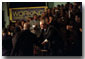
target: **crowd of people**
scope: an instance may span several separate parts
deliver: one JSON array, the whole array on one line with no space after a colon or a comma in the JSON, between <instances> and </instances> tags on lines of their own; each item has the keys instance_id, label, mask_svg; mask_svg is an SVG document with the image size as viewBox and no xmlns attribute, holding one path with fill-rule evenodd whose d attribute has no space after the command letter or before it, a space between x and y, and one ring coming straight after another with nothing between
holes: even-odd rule
<instances>
[{"instance_id":1,"label":"crowd of people","mask_svg":"<svg viewBox=\"0 0 85 59\"><path fill-rule=\"evenodd\" d=\"M18 21L18 20L14 23L10 22L10 23L7 28L5 28L3 29L2 38L2 55L5 56L81 56L82 54L82 4L79 2L74 2L73 4L71 3L66 3L65 5L61 4L63 5L57 5L57 7L49 8L40 15L42 16L40 16L36 14L34 14L32 18L30 17L26 20Z\"/></svg>"}]
</instances>

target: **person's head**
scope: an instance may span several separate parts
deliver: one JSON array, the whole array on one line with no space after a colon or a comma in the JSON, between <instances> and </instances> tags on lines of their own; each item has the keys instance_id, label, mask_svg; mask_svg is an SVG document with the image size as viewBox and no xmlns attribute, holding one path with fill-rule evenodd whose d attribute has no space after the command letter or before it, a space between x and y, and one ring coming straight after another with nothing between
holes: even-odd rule
<instances>
[{"instance_id":1,"label":"person's head","mask_svg":"<svg viewBox=\"0 0 85 59\"><path fill-rule=\"evenodd\" d=\"M22 29L27 30L31 29L30 28L30 24L28 23L24 23L24 28Z\"/></svg>"},{"instance_id":2,"label":"person's head","mask_svg":"<svg viewBox=\"0 0 85 59\"><path fill-rule=\"evenodd\" d=\"M31 17L28 17L27 21L30 22L31 21Z\"/></svg>"},{"instance_id":3,"label":"person's head","mask_svg":"<svg viewBox=\"0 0 85 59\"><path fill-rule=\"evenodd\" d=\"M62 20L61 22L61 17L58 17L57 19L57 23L61 24Z\"/></svg>"},{"instance_id":4,"label":"person's head","mask_svg":"<svg viewBox=\"0 0 85 59\"><path fill-rule=\"evenodd\" d=\"M78 9L78 2L74 2L73 5L73 9L76 10Z\"/></svg>"},{"instance_id":5,"label":"person's head","mask_svg":"<svg viewBox=\"0 0 85 59\"><path fill-rule=\"evenodd\" d=\"M60 15L58 16L62 16L60 17L64 16L64 10L61 9L60 11Z\"/></svg>"},{"instance_id":6,"label":"person's head","mask_svg":"<svg viewBox=\"0 0 85 59\"><path fill-rule=\"evenodd\" d=\"M23 26L25 22L25 21L22 20L21 22L21 26Z\"/></svg>"},{"instance_id":7,"label":"person's head","mask_svg":"<svg viewBox=\"0 0 85 59\"><path fill-rule=\"evenodd\" d=\"M49 23L51 23L53 19L53 16L49 16Z\"/></svg>"},{"instance_id":8,"label":"person's head","mask_svg":"<svg viewBox=\"0 0 85 59\"><path fill-rule=\"evenodd\" d=\"M41 16L41 17L45 17L46 13L47 12L43 12Z\"/></svg>"},{"instance_id":9,"label":"person's head","mask_svg":"<svg viewBox=\"0 0 85 59\"><path fill-rule=\"evenodd\" d=\"M43 19L41 20L40 21L40 28L42 29L46 28L46 23L44 19Z\"/></svg>"},{"instance_id":10,"label":"person's head","mask_svg":"<svg viewBox=\"0 0 85 59\"><path fill-rule=\"evenodd\" d=\"M70 2L68 2L67 1L66 6L69 6Z\"/></svg>"},{"instance_id":11,"label":"person's head","mask_svg":"<svg viewBox=\"0 0 85 59\"><path fill-rule=\"evenodd\" d=\"M51 9L49 9L48 8L47 13L51 13Z\"/></svg>"},{"instance_id":12,"label":"person's head","mask_svg":"<svg viewBox=\"0 0 85 59\"><path fill-rule=\"evenodd\" d=\"M80 23L80 18L77 14L75 17L75 21L78 23Z\"/></svg>"},{"instance_id":13,"label":"person's head","mask_svg":"<svg viewBox=\"0 0 85 59\"><path fill-rule=\"evenodd\" d=\"M14 31L14 33L20 32L21 30L21 28L20 27L16 27Z\"/></svg>"},{"instance_id":14,"label":"person's head","mask_svg":"<svg viewBox=\"0 0 85 59\"><path fill-rule=\"evenodd\" d=\"M60 10L60 5L57 5L58 10Z\"/></svg>"},{"instance_id":15,"label":"person's head","mask_svg":"<svg viewBox=\"0 0 85 59\"><path fill-rule=\"evenodd\" d=\"M49 20L48 17L45 17L45 20L46 24L49 24Z\"/></svg>"},{"instance_id":16,"label":"person's head","mask_svg":"<svg viewBox=\"0 0 85 59\"><path fill-rule=\"evenodd\" d=\"M15 23L15 26L18 26L20 23L21 22L17 20Z\"/></svg>"},{"instance_id":17,"label":"person's head","mask_svg":"<svg viewBox=\"0 0 85 59\"><path fill-rule=\"evenodd\" d=\"M34 20L38 19L37 18L37 14L34 14L33 17Z\"/></svg>"},{"instance_id":18,"label":"person's head","mask_svg":"<svg viewBox=\"0 0 85 59\"><path fill-rule=\"evenodd\" d=\"M8 31L8 35L11 35L11 33L12 32Z\"/></svg>"},{"instance_id":19,"label":"person's head","mask_svg":"<svg viewBox=\"0 0 85 59\"><path fill-rule=\"evenodd\" d=\"M64 9L64 5L63 4L60 6L60 10L63 10Z\"/></svg>"},{"instance_id":20,"label":"person's head","mask_svg":"<svg viewBox=\"0 0 85 59\"><path fill-rule=\"evenodd\" d=\"M5 28L4 28L2 33L2 37L3 36L7 35L8 30Z\"/></svg>"},{"instance_id":21,"label":"person's head","mask_svg":"<svg viewBox=\"0 0 85 59\"><path fill-rule=\"evenodd\" d=\"M69 6L69 10L72 10L73 8L73 6L70 2Z\"/></svg>"},{"instance_id":22,"label":"person's head","mask_svg":"<svg viewBox=\"0 0 85 59\"><path fill-rule=\"evenodd\" d=\"M57 6L55 9L55 13L59 11Z\"/></svg>"},{"instance_id":23,"label":"person's head","mask_svg":"<svg viewBox=\"0 0 85 59\"><path fill-rule=\"evenodd\" d=\"M77 2L74 2L73 5L76 6L77 6Z\"/></svg>"},{"instance_id":24,"label":"person's head","mask_svg":"<svg viewBox=\"0 0 85 59\"><path fill-rule=\"evenodd\" d=\"M55 8L52 8L51 14L52 13L54 16L55 12Z\"/></svg>"}]
</instances>

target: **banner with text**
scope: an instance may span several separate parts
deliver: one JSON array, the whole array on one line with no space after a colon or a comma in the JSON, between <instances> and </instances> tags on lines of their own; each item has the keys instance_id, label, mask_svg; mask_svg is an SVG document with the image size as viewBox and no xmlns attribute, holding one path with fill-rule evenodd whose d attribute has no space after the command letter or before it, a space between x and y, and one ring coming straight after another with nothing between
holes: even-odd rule
<instances>
[{"instance_id":1,"label":"banner with text","mask_svg":"<svg viewBox=\"0 0 85 59\"><path fill-rule=\"evenodd\" d=\"M10 19L11 21L22 20L27 20L29 16L30 17L33 17L34 14L40 15L45 11L47 11L45 10L49 7L45 6L41 6L43 7L29 7L17 8L9 8Z\"/></svg>"}]
</instances>

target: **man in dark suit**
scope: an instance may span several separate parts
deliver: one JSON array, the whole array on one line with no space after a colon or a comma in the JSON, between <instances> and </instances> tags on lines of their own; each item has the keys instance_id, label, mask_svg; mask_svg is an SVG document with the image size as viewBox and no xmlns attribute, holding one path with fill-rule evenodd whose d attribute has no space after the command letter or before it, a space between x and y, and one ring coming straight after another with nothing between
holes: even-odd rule
<instances>
[{"instance_id":1,"label":"man in dark suit","mask_svg":"<svg viewBox=\"0 0 85 59\"><path fill-rule=\"evenodd\" d=\"M32 33L31 33L29 29L30 25L27 23L24 24L24 28L19 34L18 36L17 34L15 46L12 51L11 54L13 56L33 56L33 46L36 42L37 41L37 37Z\"/></svg>"},{"instance_id":2,"label":"man in dark suit","mask_svg":"<svg viewBox=\"0 0 85 59\"><path fill-rule=\"evenodd\" d=\"M42 45L46 45L47 48L49 52L49 55L53 55L54 56L63 54L62 53L61 49L63 48L63 41L62 41L58 32L56 28L52 25L47 25L44 20L41 20L40 23L41 32L40 37L41 43ZM48 43L48 47L47 45Z\"/></svg>"},{"instance_id":3,"label":"man in dark suit","mask_svg":"<svg viewBox=\"0 0 85 59\"><path fill-rule=\"evenodd\" d=\"M3 33L2 34L2 56L9 56L11 52L12 46L12 37L8 29L4 29Z\"/></svg>"}]
</instances>

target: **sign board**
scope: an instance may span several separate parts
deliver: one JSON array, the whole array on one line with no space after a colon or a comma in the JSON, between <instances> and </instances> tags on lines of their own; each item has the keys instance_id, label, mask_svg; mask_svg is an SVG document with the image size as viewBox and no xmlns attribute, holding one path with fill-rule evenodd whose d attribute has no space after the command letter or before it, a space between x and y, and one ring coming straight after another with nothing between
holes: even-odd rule
<instances>
[{"instance_id":1,"label":"sign board","mask_svg":"<svg viewBox=\"0 0 85 59\"><path fill-rule=\"evenodd\" d=\"M34 14L40 15L45 11L47 11L45 10L49 7L45 6L40 6L42 7L29 7L17 8L9 8L10 19L11 21L22 20L27 20L29 16L30 17L33 17Z\"/></svg>"}]
</instances>

